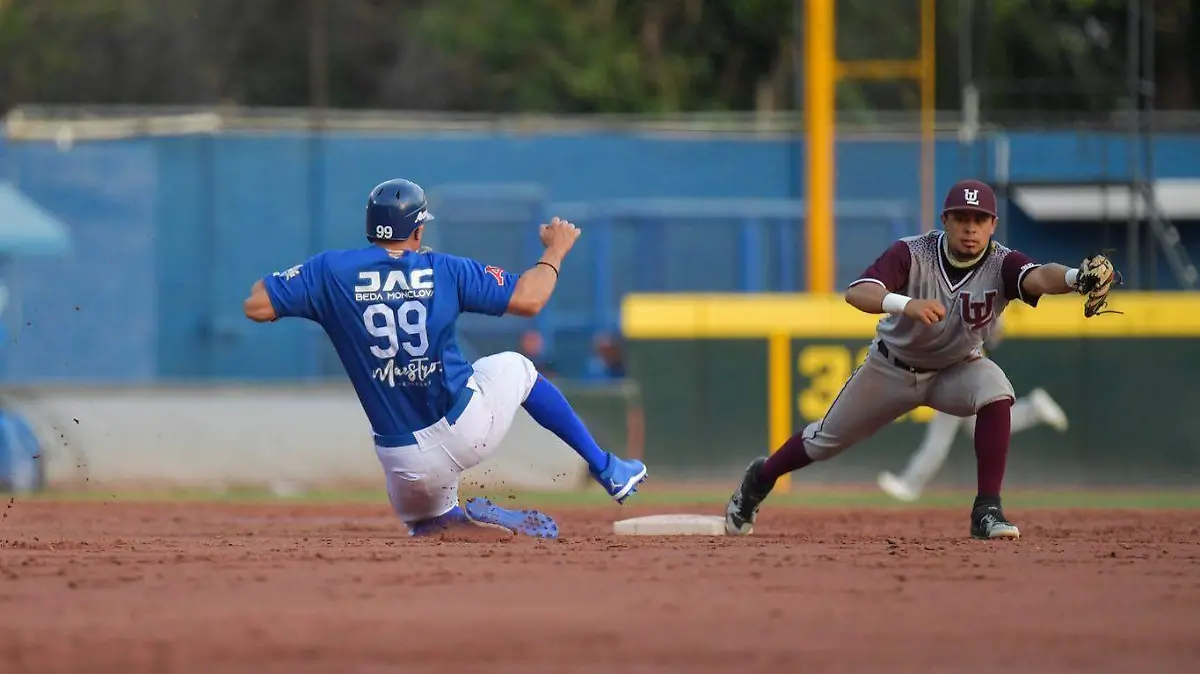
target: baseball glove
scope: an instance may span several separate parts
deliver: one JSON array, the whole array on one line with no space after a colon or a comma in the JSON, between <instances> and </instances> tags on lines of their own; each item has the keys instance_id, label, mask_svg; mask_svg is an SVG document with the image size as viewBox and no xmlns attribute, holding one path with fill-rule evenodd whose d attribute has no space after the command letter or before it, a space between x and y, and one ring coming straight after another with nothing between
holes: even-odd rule
<instances>
[{"instance_id":1,"label":"baseball glove","mask_svg":"<svg viewBox=\"0 0 1200 674\"><path fill-rule=\"evenodd\" d=\"M1119 311L1104 310L1114 279L1118 285L1122 282L1121 276L1108 258L1101 254L1097 254L1083 260L1080 266L1077 281L1077 289L1080 294L1087 296L1084 307L1084 315L1089 318L1099 314L1108 313L1123 314Z\"/></svg>"}]
</instances>

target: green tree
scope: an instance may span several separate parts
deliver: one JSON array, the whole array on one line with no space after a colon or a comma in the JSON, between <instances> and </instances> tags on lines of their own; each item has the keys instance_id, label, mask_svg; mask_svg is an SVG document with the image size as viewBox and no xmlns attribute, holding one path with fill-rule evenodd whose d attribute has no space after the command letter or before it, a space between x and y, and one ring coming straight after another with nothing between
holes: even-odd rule
<instances>
[{"instance_id":1,"label":"green tree","mask_svg":"<svg viewBox=\"0 0 1200 674\"><path fill-rule=\"evenodd\" d=\"M334 107L483 111L595 112L606 113L791 109L803 103L803 0L269 0L0 0L0 111L21 103L236 104L251 106L306 106L325 87ZM1026 116L1048 111L1094 115L1122 107L1125 95L1125 0L939 0L937 14L937 105L944 110L960 107L960 17L971 6L976 20L969 36L972 67L985 87L984 110L1015 110ZM836 0L839 56L844 59L915 58L919 45L918 0ZM1143 0L1156 8L1155 63L1159 107L1196 108L1200 80L1200 10L1189 0ZM919 89L911 82L844 82L839 91L839 106L868 120L877 110L916 110ZM324 40L329 58L311 58ZM327 63L326 71L310 72L312 63Z\"/></svg>"},{"instance_id":2,"label":"green tree","mask_svg":"<svg viewBox=\"0 0 1200 674\"><path fill-rule=\"evenodd\" d=\"M530 0L518 3L495 0L446 0L426 8L419 23L424 34L465 73L473 73L479 105L502 110L605 112L646 112L688 110L718 110L753 107L759 86L779 71L786 73L790 50L790 23L790 3L786 0L744 0L734 3L715 0Z\"/></svg>"}]
</instances>

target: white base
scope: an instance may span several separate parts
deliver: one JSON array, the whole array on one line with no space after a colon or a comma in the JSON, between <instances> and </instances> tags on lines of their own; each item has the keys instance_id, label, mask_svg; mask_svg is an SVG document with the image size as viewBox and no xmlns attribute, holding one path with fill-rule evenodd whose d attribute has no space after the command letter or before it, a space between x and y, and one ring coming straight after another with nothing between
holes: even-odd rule
<instances>
[{"instance_id":1,"label":"white base","mask_svg":"<svg viewBox=\"0 0 1200 674\"><path fill-rule=\"evenodd\" d=\"M690 514L665 514L633 518L614 522L614 534L621 535L664 536L692 535L707 536L725 536L724 517Z\"/></svg>"}]
</instances>

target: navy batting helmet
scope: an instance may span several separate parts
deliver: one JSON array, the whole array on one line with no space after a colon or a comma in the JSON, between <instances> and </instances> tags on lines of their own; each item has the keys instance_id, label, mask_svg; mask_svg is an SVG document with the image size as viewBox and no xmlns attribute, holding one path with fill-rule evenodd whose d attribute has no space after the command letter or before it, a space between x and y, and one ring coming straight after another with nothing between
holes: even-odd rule
<instances>
[{"instance_id":1,"label":"navy batting helmet","mask_svg":"<svg viewBox=\"0 0 1200 674\"><path fill-rule=\"evenodd\" d=\"M427 209L427 198L422 188L415 183L402 179L392 179L378 185L371 191L366 208L366 238L371 241L395 241L407 239L418 227L426 222L434 219Z\"/></svg>"}]
</instances>

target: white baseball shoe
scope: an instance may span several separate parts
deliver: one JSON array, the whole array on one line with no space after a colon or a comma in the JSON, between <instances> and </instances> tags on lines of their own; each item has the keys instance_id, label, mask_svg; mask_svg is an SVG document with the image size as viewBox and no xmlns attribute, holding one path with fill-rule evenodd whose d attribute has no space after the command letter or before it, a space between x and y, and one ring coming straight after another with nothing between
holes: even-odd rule
<instances>
[{"instance_id":1,"label":"white baseball shoe","mask_svg":"<svg viewBox=\"0 0 1200 674\"><path fill-rule=\"evenodd\" d=\"M1037 388L1029 393L1029 398L1038 414L1043 421L1060 432L1066 431L1068 427L1068 420L1065 413L1048 392L1041 388Z\"/></svg>"},{"instance_id":2,"label":"white baseball shoe","mask_svg":"<svg viewBox=\"0 0 1200 674\"><path fill-rule=\"evenodd\" d=\"M891 497L903 502L915 502L920 497L920 490L910 485L901 478L888 471L884 471L879 474L877 480L878 486Z\"/></svg>"}]
</instances>

